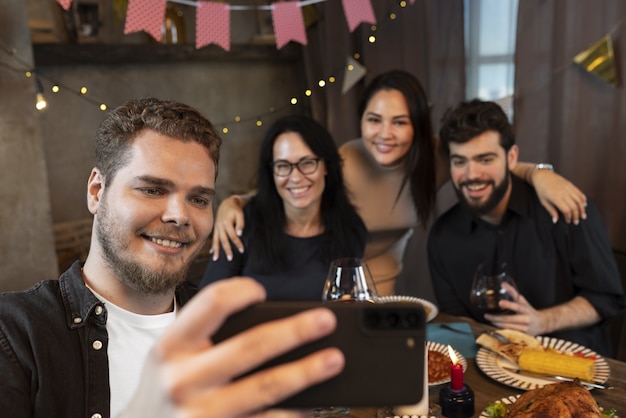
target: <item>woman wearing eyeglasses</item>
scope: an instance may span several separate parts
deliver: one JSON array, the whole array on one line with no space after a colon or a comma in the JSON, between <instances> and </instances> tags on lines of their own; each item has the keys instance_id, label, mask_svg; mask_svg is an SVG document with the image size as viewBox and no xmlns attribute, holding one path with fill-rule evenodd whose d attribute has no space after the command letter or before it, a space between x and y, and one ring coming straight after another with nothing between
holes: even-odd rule
<instances>
[{"instance_id":1,"label":"woman wearing eyeglasses","mask_svg":"<svg viewBox=\"0 0 626 418\"><path fill-rule=\"evenodd\" d=\"M231 262L223 252L217 261L210 261L200 285L204 286L217 280L240 275L253 277L266 287L268 300L320 300L328 268L333 259L341 257L363 257L367 229L350 202L344 184L340 158L334 141L326 129L314 120L304 116L289 116L280 119L270 127L261 146L257 178L257 193L244 208L245 227L241 238L244 244L245 252L234 250Z\"/></svg>"}]
</instances>

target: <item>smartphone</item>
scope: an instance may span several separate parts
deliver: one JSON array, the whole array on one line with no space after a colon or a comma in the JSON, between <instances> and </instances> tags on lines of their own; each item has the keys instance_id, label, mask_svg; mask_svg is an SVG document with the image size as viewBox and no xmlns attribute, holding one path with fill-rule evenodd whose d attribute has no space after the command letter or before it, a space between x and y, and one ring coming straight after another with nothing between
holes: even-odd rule
<instances>
[{"instance_id":1,"label":"smartphone","mask_svg":"<svg viewBox=\"0 0 626 418\"><path fill-rule=\"evenodd\" d=\"M326 347L337 347L343 352L345 359L345 368L338 376L307 389L275 406L283 408L309 408L334 406L357 407L377 407L416 404L421 400L424 388L425 342L425 311L419 304L399 303L378 304L365 302L345 303L271 301L254 305L230 317L212 339L216 343L261 323L285 317L304 310L322 306L331 309L337 317L337 327L333 334L295 349L268 362L250 373L297 359Z\"/></svg>"}]
</instances>

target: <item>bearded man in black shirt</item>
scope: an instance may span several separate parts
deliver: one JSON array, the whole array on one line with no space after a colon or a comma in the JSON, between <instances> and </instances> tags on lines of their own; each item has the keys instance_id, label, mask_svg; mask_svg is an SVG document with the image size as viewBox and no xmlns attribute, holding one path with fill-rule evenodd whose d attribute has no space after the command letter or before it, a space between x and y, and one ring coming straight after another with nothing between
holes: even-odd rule
<instances>
[{"instance_id":1,"label":"bearded man in black shirt","mask_svg":"<svg viewBox=\"0 0 626 418\"><path fill-rule=\"evenodd\" d=\"M436 220L429 235L428 250L430 272L437 301L442 312L467 317L502 328L515 329L534 335L547 335L576 342L605 355L611 355L611 345L604 323L624 311L624 293L606 229L596 206L589 200L586 210L587 218L576 226L559 219L556 223L542 207L532 186L512 174L519 152L511 126L504 111L496 103L472 100L449 110L443 117L440 132L441 146L449 158L451 179L460 202ZM517 288L505 287L512 300L500 300L498 304L507 314L485 313L470 303L470 292L475 271L481 262L489 266L506 266L506 272L514 278Z\"/></svg>"}]
</instances>

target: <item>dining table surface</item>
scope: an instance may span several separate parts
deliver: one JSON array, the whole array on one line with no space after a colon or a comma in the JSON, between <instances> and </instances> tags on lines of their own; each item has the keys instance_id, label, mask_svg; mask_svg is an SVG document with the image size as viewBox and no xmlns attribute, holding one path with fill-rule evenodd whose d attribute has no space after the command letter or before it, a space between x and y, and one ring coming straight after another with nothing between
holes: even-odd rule
<instances>
[{"instance_id":1,"label":"dining table surface","mask_svg":"<svg viewBox=\"0 0 626 418\"><path fill-rule=\"evenodd\" d=\"M488 376L479 369L475 358L466 358L468 367L464 374L464 382L474 391L475 407L475 417L479 417L485 408L492 402L511 396L522 394L524 390L512 387L499 382ZM613 387L612 389L593 389L591 393L599 406L606 410L615 409L619 417L626 417L626 362L604 357L610 368L610 374L606 384ZM474 339L484 331L495 328L490 325L464 320L458 317L440 313L432 322L436 324L467 322L471 329ZM386 418L387 414L383 414L381 409L373 408L352 408L346 417L359 418ZM430 404L438 404L439 392L444 385L429 387L429 398Z\"/></svg>"}]
</instances>

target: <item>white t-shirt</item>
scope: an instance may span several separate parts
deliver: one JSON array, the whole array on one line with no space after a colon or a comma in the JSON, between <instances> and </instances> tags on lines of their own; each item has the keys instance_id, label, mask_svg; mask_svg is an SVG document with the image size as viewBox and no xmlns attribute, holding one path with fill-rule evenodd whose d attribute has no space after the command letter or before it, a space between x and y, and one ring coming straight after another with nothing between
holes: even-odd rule
<instances>
[{"instance_id":1,"label":"white t-shirt","mask_svg":"<svg viewBox=\"0 0 626 418\"><path fill-rule=\"evenodd\" d=\"M144 362L149 350L175 318L177 309L176 305L173 312L156 315L142 315L130 312L119 307L94 292L96 296L105 304L108 314L106 327L109 339L108 352L111 399L111 417L115 418L120 416L129 402L138 384Z\"/></svg>"}]
</instances>

